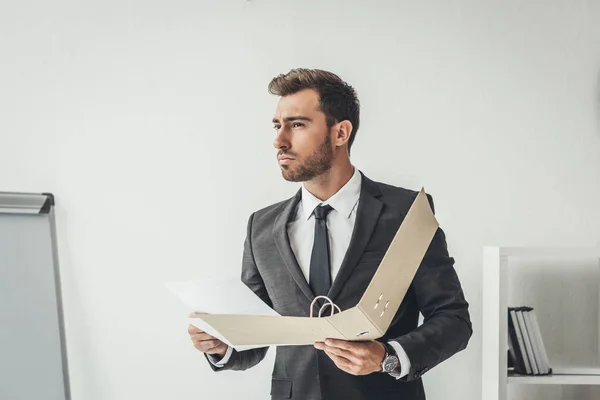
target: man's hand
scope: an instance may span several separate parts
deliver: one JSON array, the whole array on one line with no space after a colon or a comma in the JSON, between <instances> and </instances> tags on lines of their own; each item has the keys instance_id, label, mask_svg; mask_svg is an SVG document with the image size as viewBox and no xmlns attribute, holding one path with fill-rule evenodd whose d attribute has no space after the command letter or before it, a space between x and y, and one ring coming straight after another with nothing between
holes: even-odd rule
<instances>
[{"instance_id":1,"label":"man's hand","mask_svg":"<svg viewBox=\"0 0 600 400\"><path fill-rule=\"evenodd\" d=\"M222 357L225 355L228 347L225 343L201 330L193 325L189 325L188 332L190 335L194 347L203 353ZM194 312L188 317L192 318L196 316Z\"/></svg>"},{"instance_id":2,"label":"man's hand","mask_svg":"<svg viewBox=\"0 0 600 400\"><path fill-rule=\"evenodd\" d=\"M332 339L326 339L326 342L315 342L315 348L322 350L331 358L338 368L352 375L366 375L382 370L381 365L386 353L385 347L380 343L376 341L371 341L361 342Z\"/></svg>"}]
</instances>

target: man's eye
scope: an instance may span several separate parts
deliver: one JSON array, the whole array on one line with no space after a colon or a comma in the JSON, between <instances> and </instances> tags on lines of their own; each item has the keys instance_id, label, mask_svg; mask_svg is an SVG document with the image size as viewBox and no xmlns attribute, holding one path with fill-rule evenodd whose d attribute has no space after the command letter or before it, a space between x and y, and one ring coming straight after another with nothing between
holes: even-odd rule
<instances>
[{"instance_id":1,"label":"man's eye","mask_svg":"<svg viewBox=\"0 0 600 400\"><path fill-rule=\"evenodd\" d=\"M277 131L282 127L278 125L277 125L272 128Z\"/></svg>"},{"instance_id":2,"label":"man's eye","mask_svg":"<svg viewBox=\"0 0 600 400\"><path fill-rule=\"evenodd\" d=\"M302 127L305 125L302 123L297 122L292 124L293 128Z\"/></svg>"}]
</instances>

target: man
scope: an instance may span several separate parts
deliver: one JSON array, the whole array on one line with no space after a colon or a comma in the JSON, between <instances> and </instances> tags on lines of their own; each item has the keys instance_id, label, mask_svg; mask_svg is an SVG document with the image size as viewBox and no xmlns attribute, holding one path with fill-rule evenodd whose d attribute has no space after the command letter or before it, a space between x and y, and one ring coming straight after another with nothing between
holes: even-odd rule
<instances>
[{"instance_id":1,"label":"man","mask_svg":"<svg viewBox=\"0 0 600 400\"><path fill-rule=\"evenodd\" d=\"M311 301L318 295L326 295L343 310L355 306L363 294L418 192L372 181L350 163L350 150L359 128L359 103L354 89L333 73L320 70L296 69L271 80L269 92L281 97L273 121L275 132L274 145L284 180L304 183L294 197L253 213L249 219L242 263L242 281L266 303L283 316L309 316ZM466 347L472 333L468 305L448 252L444 232L438 228L412 283L385 336L375 341L328 340L309 346L278 346L272 380L271 399L327 400L332 399L389 399L420 400L425 398L421 376L430 369ZM206 355L214 371L244 370L257 364L264 358L268 347L239 352L191 325L188 330L195 347ZM424 315L424 323L418 327L419 311ZM427 196L433 211L433 199Z\"/></svg>"}]
</instances>

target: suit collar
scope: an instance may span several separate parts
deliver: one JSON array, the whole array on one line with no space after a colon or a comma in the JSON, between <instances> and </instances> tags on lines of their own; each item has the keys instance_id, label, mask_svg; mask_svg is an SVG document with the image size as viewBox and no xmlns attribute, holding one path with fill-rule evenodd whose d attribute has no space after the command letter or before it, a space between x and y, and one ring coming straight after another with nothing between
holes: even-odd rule
<instances>
[{"instance_id":1,"label":"suit collar","mask_svg":"<svg viewBox=\"0 0 600 400\"><path fill-rule=\"evenodd\" d=\"M379 198L382 194L378 184L370 179L360 171L361 178L361 198L365 192L375 198Z\"/></svg>"}]
</instances>

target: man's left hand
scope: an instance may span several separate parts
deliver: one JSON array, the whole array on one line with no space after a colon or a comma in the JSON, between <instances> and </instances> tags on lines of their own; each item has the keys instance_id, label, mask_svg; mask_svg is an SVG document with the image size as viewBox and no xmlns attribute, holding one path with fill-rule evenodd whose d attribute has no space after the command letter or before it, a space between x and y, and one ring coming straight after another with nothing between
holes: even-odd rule
<instances>
[{"instance_id":1,"label":"man's left hand","mask_svg":"<svg viewBox=\"0 0 600 400\"><path fill-rule=\"evenodd\" d=\"M314 347L325 352L340 369L352 375L366 375L383 370L381 364L386 353L385 347L380 342L374 341L359 342L334 339L326 339L325 342L315 342Z\"/></svg>"}]
</instances>

